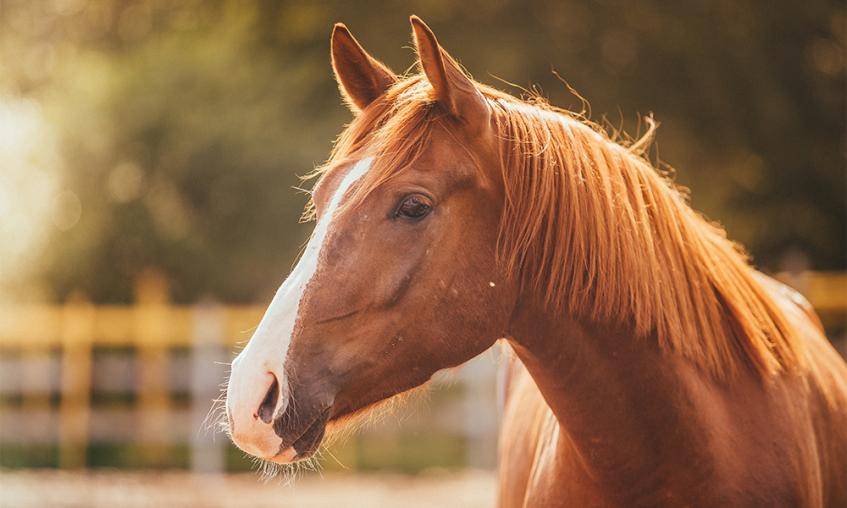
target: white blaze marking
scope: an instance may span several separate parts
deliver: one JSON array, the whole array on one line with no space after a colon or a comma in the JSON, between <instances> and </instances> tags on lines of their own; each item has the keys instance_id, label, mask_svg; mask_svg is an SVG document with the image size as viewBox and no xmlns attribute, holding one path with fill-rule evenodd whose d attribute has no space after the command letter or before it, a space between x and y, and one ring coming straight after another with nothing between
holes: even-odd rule
<instances>
[{"instance_id":1,"label":"white blaze marking","mask_svg":"<svg viewBox=\"0 0 847 508\"><path fill-rule=\"evenodd\" d=\"M357 162L346 174L333 195L325 212L316 225L299 261L292 272L281 285L248 344L233 362L231 377L227 391L227 397L233 417L236 431L246 417L252 418L265 394L259 392L267 388L267 373L272 372L279 381L281 396L274 414L278 414L286 406L288 397L288 385L284 370L285 361L306 287L316 272L323 244L329 232L334 214L349 188L367 172L374 158L368 157ZM265 425L268 432L273 432L269 425ZM243 418L238 418L238 412Z\"/></svg>"}]
</instances>

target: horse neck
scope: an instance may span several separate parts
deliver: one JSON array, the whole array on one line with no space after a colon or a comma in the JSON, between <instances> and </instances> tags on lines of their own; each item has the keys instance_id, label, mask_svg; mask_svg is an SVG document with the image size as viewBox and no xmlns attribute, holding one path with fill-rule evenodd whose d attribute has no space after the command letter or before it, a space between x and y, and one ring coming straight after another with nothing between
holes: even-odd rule
<instances>
[{"instance_id":1,"label":"horse neck","mask_svg":"<svg viewBox=\"0 0 847 508\"><path fill-rule=\"evenodd\" d=\"M661 352L655 338L637 337L624 326L618 328L597 324L585 323L566 317L556 317L528 306L515 312L512 324L512 345L533 378L559 422L561 434L567 437L559 442L574 446L594 477L602 478L606 475L618 482L626 482L627 475L643 474L645 467L653 476L660 468L683 467L683 463L701 463L706 451L693 449L690 443L703 443L704 424L696 400L706 403L713 394L709 391L710 381L681 357Z\"/></svg>"}]
</instances>

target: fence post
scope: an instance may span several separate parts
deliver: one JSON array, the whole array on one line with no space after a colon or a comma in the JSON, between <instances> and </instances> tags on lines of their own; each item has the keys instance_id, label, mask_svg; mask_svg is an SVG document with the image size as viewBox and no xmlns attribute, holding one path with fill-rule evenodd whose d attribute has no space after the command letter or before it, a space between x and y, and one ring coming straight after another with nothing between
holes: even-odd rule
<instances>
[{"instance_id":1,"label":"fence post","mask_svg":"<svg viewBox=\"0 0 847 508\"><path fill-rule=\"evenodd\" d=\"M224 322L222 309L212 298L202 300L193 310L193 344L191 356L191 377L192 429L191 468L194 473L218 473L225 470L225 441L218 434L217 422L218 412L223 410L218 399L221 395L219 385L226 374L224 363L226 359L224 344Z\"/></svg>"},{"instance_id":2,"label":"fence post","mask_svg":"<svg viewBox=\"0 0 847 508\"><path fill-rule=\"evenodd\" d=\"M164 442L170 433L168 426L169 396L169 362L168 339L170 330L168 301L169 297L167 281L160 272L150 269L143 272L136 281L135 292L136 301L135 314L135 335L137 375L138 411L139 420L138 441L143 444L141 452L145 464L149 466L158 465L166 462Z\"/></svg>"},{"instance_id":3,"label":"fence post","mask_svg":"<svg viewBox=\"0 0 847 508\"><path fill-rule=\"evenodd\" d=\"M64 468L85 468L89 432L91 375L93 328L95 309L82 293L72 293L62 309L60 334L62 346L61 365L61 398L59 414L59 467Z\"/></svg>"}]
</instances>

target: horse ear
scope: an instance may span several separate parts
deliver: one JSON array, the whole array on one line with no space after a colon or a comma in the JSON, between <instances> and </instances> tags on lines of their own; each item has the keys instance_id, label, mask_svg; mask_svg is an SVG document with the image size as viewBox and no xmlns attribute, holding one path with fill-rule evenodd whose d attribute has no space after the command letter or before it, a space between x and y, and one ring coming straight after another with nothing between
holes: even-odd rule
<instances>
[{"instance_id":1,"label":"horse ear","mask_svg":"<svg viewBox=\"0 0 847 508\"><path fill-rule=\"evenodd\" d=\"M353 36L344 24L338 22L333 29L331 39L331 53L332 65L337 82L342 95L354 113L363 109L384 93L391 86L396 82L396 76L390 69L367 53Z\"/></svg>"},{"instance_id":2,"label":"horse ear","mask_svg":"<svg viewBox=\"0 0 847 508\"><path fill-rule=\"evenodd\" d=\"M455 60L440 46L432 30L417 16L411 16L411 22L420 65L428 80L433 87L434 99L441 104L455 117L470 125L486 125L490 112L487 104L481 93Z\"/></svg>"}]
</instances>

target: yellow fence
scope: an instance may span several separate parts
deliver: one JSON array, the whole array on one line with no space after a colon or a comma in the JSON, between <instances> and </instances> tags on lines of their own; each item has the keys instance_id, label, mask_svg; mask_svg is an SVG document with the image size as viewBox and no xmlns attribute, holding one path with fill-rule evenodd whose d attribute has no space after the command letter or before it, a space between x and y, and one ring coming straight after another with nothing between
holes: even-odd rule
<instances>
[{"instance_id":1,"label":"yellow fence","mask_svg":"<svg viewBox=\"0 0 847 508\"><path fill-rule=\"evenodd\" d=\"M92 353L94 347L123 347L135 350L137 425L133 430L143 441L156 441L155 436L167 433L168 419L161 416L169 411L170 391L168 369L169 354L175 348L188 348L195 355L205 348L219 349L223 354L212 354L209 361L229 361L227 352L246 342L265 309L260 306L224 306L209 302L188 306L169 305L166 281L156 273L146 273L136 284L136 303L132 305L92 305L80 294L73 294L64 305L36 305L0 306L0 351L18 351L23 359L47 358L53 351L60 350L58 428L59 466L72 468L85 466L89 438L90 406L92 387ZM48 408L51 388L44 362L23 362L21 407L29 411ZM199 382L191 382L192 395L204 416L217 395L221 381L217 370L214 378L202 379L203 368L198 368ZM159 453L155 445L148 445L149 454Z\"/></svg>"},{"instance_id":2,"label":"yellow fence","mask_svg":"<svg viewBox=\"0 0 847 508\"><path fill-rule=\"evenodd\" d=\"M221 356L228 361L235 346L246 342L265 309L260 306L223 306L209 302L188 306L171 305L168 300L167 284L162 277L149 272L137 284L135 305L92 305L81 295L72 295L64 305L25 305L0 307L0 352L15 351L23 358L49 355L51 351L60 351L59 401L57 432L60 466L72 468L85 466L91 420L92 367L92 351L94 347L127 347L135 350L136 376L137 432L142 438L166 432L167 419L161 418L169 409L168 356L173 348L188 348L194 357L191 389L198 413L205 413L221 382L218 370L204 378L205 366ZM816 308L829 328L843 333L847 308L847 273L825 273L807 272L793 277L785 275L778 276L804 293ZM21 394L23 407L29 409L50 406L48 389L27 389ZM36 364L21 373L27 386L49 386L42 378L50 374ZM493 369L485 368L484 376L490 376Z\"/></svg>"}]
</instances>

